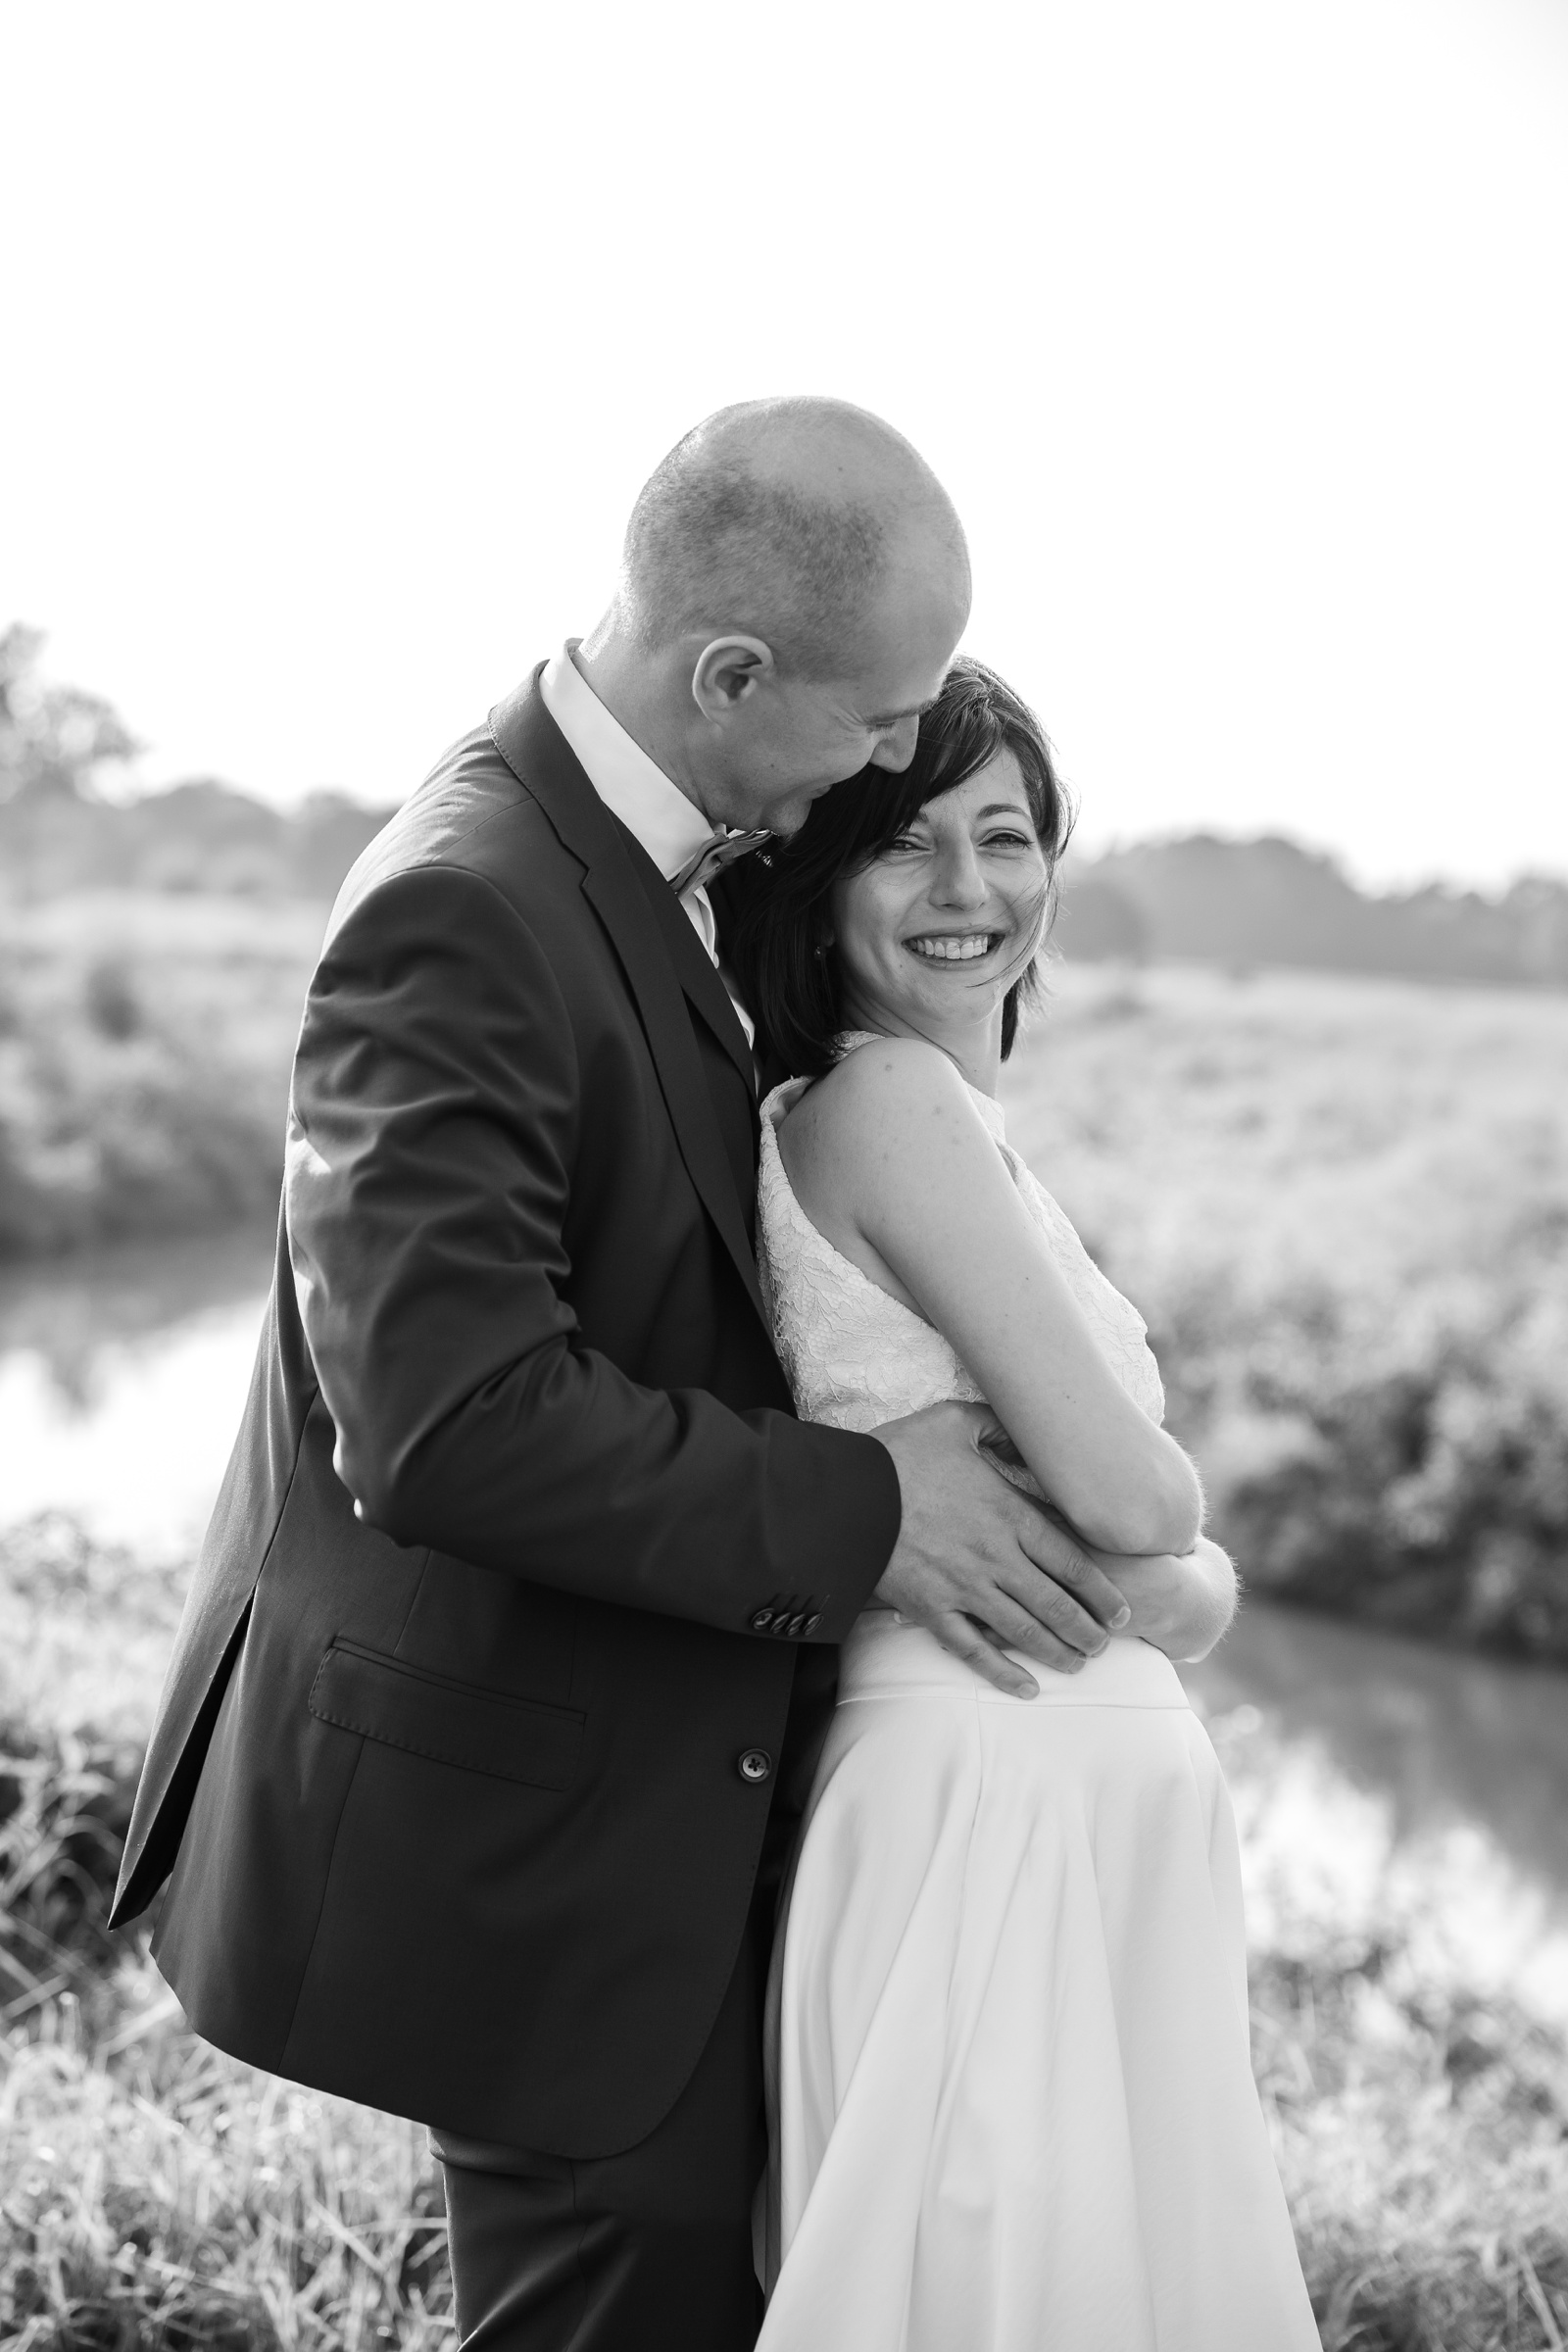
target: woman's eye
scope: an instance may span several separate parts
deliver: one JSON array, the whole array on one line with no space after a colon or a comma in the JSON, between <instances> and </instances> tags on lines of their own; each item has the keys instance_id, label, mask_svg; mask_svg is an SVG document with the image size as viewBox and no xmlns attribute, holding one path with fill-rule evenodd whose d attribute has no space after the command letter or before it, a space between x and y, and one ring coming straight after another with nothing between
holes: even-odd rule
<instances>
[{"instance_id":1,"label":"woman's eye","mask_svg":"<svg viewBox=\"0 0 1568 2352\"><path fill-rule=\"evenodd\" d=\"M984 846L988 848L999 847L1019 847L1026 848L1034 846L1032 837L1019 830L1008 829L992 833L985 837Z\"/></svg>"}]
</instances>

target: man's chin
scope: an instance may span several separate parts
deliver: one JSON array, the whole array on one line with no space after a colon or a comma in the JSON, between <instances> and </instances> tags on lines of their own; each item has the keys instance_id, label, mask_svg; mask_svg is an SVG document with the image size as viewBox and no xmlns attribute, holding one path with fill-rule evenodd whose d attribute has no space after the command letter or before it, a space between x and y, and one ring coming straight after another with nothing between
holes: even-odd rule
<instances>
[{"instance_id":1,"label":"man's chin","mask_svg":"<svg viewBox=\"0 0 1568 2352\"><path fill-rule=\"evenodd\" d=\"M792 801L769 808L761 820L775 839L787 841L799 834L809 812L811 803L809 799Z\"/></svg>"},{"instance_id":2,"label":"man's chin","mask_svg":"<svg viewBox=\"0 0 1568 2352\"><path fill-rule=\"evenodd\" d=\"M802 788L800 792L772 808L765 820L775 836L787 840L799 833L806 823L815 803L837 788L837 780Z\"/></svg>"}]
</instances>

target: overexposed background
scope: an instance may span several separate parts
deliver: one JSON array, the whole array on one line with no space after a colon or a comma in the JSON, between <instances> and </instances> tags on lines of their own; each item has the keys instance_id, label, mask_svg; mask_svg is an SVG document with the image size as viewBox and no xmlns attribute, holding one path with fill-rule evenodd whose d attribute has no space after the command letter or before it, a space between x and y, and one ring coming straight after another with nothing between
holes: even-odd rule
<instances>
[{"instance_id":1,"label":"overexposed background","mask_svg":"<svg viewBox=\"0 0 1568 2352\"><path fill-rule=\"evenodd\" d=\"M627 503L663 449L710 408L770 389L833 390L887 414L939 466L969 523L979 586L970 642L1037 700L1084 804L1086 842L1181 829L1290 830L1374 884L1568 867L1568 14L1553 0L1112 0L1081 5L671 7L87 5L6 12L7 476L0 608L51 630L50 667L109 695L147 744L146 781L209 772L286 804L318 784L393 800L519 672L605 602Z\"/></svg>"}]
</instances>

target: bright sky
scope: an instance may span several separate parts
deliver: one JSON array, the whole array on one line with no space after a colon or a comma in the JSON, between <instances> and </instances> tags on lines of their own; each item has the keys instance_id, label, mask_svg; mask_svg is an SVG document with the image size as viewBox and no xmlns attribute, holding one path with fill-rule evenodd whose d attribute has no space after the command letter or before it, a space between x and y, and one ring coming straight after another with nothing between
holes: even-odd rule
<instances>
[{"instance_id":1,"label":"bright sky","mask_svg":"<svg viewBox=\"0 0 1568 2352\"><path fill-rule=\"evenodd\" d=\"M563 634L589 626L607 598L628 501L663 449L708 410L767 390L833 390L889 416L935 463L968 523L978 585L969 642L1036 701L1082 802L1085 840L1195 828L1294 831L1375 881L1568 868L1568 18L1559 0L791 0L788 7L338 4L15 4L6 14L4 451L0 612L48 627L53 671L108 693L150 746L148 779L210 771L283 802L319 783L392 800Z\"/></svg>"}]
</instances>

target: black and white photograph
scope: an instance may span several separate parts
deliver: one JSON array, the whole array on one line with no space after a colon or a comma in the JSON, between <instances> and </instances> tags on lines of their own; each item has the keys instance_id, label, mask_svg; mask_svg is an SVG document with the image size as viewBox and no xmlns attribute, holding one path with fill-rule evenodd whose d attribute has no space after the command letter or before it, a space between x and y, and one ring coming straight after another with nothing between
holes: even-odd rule
<instances>
[{"instance_id":1,"label":"black and white photograph","mask_svg":"<svg viewBox=\"0 0 1568 2352\"><path fill-rule=\"evenodd\" d=\"M1568 20L1564 0L1220 0L666 10L8 1L0 176L8 238L0 538L0 2345L8 2352L1565 2352L1568 2300Z\"/></svg>"}]
</instances>

